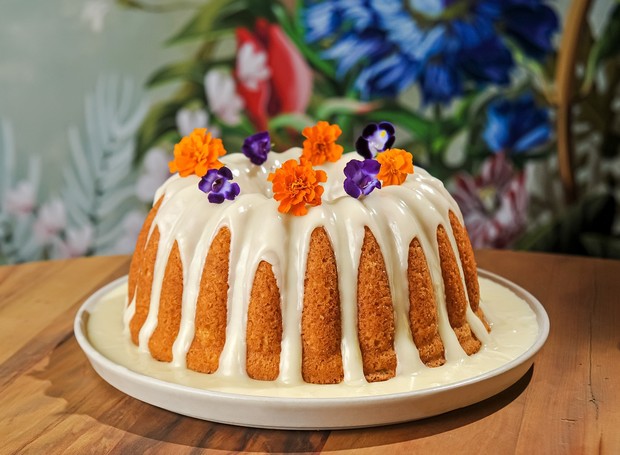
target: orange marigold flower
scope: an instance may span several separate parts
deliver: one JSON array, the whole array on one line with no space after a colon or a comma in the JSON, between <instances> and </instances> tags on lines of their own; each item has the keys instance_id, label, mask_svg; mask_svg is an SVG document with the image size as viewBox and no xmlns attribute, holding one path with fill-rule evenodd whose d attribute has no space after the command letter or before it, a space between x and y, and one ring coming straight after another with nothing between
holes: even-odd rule
<instances>
[{"instance_id":1,"label":"orange marigold flower","mask_svg":"<svg viewBox=\"0 0 620 455\"><path fill-rule=\"evenodd\" d=\"M319 121L315 126L303 128L302 135L307 138L303 143L303 149L302 156L310 161L314 165L319 165L327 161L335 162L340 158L343 152L343 147L335 143L336 139L343 133L338 125L331 125L325 121Z\"/></svg>"},{"instance_id":2,"label":"orange marigold flower","mask_svg":"<svg viewBox=\"0 0 620 455\"><path fill-rule=\"evenodd\" d=\"M274 199L280 202L278 209L279 212L286 213L292 212L294 216L301 216L307 214L308 210L306 205L315 206L321 205L321 199L324 189L319 183L326 182L327 176L325 172L321 170L314 170L311 163L302 157L301 162L292 159L285 162L282 166L274 172L269 174L268 178L273 184Z\"/></svg>"},{"instance_id":3,"label":"orange marigold flower","mask_svg":"<svg viewBox=\"0 0 620 455\"><path fill-rule=\"evenodd\" d=\"M401 149L393 148L377 155L376 159L381 165L377 178L382 182L383 186L398 185L402 184L406 179L408 174L412 174L414 172L413 163L413 158L411 154Z\"/></svg>"},{"instance_id":4,"label":"orange marigold flower","mask_svg":"<svg viewBox=\"0 0 620 455\"><path fill-rule=\"evenodd\" d=\"M227 153L220 138L213 138L211 133L205 128L197 128L188 136L183 137L179 143L174 146L174 159L169 162L169 170L173 173L178 171L181 177L185 177L194 174L200 177L204 176L209 169L219 169L224 165L217 159Z\"/></svg>"}]
</instances>

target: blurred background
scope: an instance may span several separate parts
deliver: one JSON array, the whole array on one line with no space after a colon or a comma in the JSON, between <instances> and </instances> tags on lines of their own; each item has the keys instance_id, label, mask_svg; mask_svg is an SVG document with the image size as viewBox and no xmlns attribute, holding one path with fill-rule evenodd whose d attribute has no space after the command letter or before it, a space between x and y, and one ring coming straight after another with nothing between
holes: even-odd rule
<instances>
[{"instance_id":1,"label":"blurred background","mask_svg":"<svg viewBox=\"0 0 620 455\"><path fill-rule=\"evenodd\" d=\"M229 153L238 151L245 136L268 128L277 151L301 144L299 131L320 119L339 124L344 132L338 143L353 152L355 140L367 122L388 120L398 128L396 145L413 153L415 163L442 179L458 201L475 248L521 249L620 258L620 1L473 0L342 0L332 1L202 0L54 0L34 2L3 0L0 17L0 264L88 255L130 253L157 187L167 178L173 144L195 127L207 127L222 138Z\"/></svg>"}]
</instances>

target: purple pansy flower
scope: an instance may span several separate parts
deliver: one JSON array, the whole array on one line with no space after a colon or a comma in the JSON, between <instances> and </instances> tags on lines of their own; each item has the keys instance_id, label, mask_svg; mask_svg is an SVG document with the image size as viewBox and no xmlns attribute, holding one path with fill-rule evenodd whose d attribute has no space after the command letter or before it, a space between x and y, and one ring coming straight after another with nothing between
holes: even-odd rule
<instances>
[{"instance_id":1,"label":"purple pansy flower","mask_svg":"<svg viewBox=\"0 0 620 455\"><path fill-rule=\"evenodd\" d=\"M380 169L380 163L373 159L367 159L363 161L357 160L352 160L348 162L344 169L344 173L347 178L344 181L344 188L346 193L354 198L358 198L362 195L368 195L376 188L381 188L381 183L376 177Z\"/></svg>"},{"instance_id":2,"label":"purple pansy flower","mask_svg":"<svg viewBox=\"0 0 620 455\"><path fill-rule=\"evenodd\" d=\"M242 151L244 155L248 157L253 164L258 165L263 164L266 160L271 147L271 143L270 136L268 131L263 131L247 137L242 146Z\"/></svg>"},{"instance_id":3,"label":"purple pansy flower","mask_svg":"<svg viewBox=\"0 0 620 455\"><path fill-rule=\"evenodd\" d=\"M231 170L225 167L221 167L220 169L210 169L205 176L203 176L198 185L199 189L208 194L208 198L209 202L214 203L221 204L225 199L230 200L234 200L239 195L240 191L239 184L230 181L234 178Z\"/></svg>"},{"instance_id":4,"label":"purple pansy flower","mask_svg":"<svg viewBox=\"0 0 620 455\"><path fill-rule=\"evenodd\" d=\"M357 140L355 146L358 153L365 158L368 159L374 158L378 152L391 148L395 140L395 130L393 125L389 122L369 123L364 129L361 136Z\"/></svg>"}]
</instances>

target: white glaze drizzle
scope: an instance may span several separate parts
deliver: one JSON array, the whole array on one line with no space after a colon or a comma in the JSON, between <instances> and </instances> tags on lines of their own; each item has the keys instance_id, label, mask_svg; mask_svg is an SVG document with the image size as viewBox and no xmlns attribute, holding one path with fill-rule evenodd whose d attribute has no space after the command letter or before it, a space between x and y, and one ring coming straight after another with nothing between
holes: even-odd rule
<instances>
[{"instance_id":1,"label":"white glaze drizzle","mask_svg":"<svg viewBox=\"0 0 620 455\"><path fill-rule=\"evenodd\" d=\"M199 178L172 176L157 192L155 200L164 199L153 221L149 238L156 225L160 235L148 316L139 334L139 350L148 353L148 341L156 328L160 293L167 260L176 240L183 265L183 291L181 327L173 346L173 368L186 368L186 354L193 340L195 311L202 271L211 242L224 225L231 230L230 261L226 340L216 375L224 377L246 377L245 369L247 309L254 275L261 260L271 263L281 296L283 332L279 382L286 384L301 384L301 338L300 333L306 261L311 233L316 227L323 227L330 238L337 263L342 319L342 337L341 346L346 384L365 384L357 335L357 274L365 225L371 230L381 249L386 266L395 314L395 349L398 361L397 375L411 375L427 367L422 363L412 338L408 320L408 247L413 238L418 238L426 256L436 296L440 335L444 344L447 363L459 362L466 357L448 321L436 236L437 226L444 225L461 272L462 267L449 219L449 211L453 211L462 222L460 210L441 182L419 167L401 186L388 186L359 199L350 198L343 189L344 167L350 159L360 159L356 154L345 154L338 162L317 166L328 174L322 206L312 207L304 217L279 214L267 176L288 159L297 159L301 153L299 147L280 154L271 153L263 166L255 166L242 154L227 155L221 159L232 172L242 191L234 202L226 201L222 204L211 204L198 187ZM492 343L492 338L468 304L466 316L474 334L485 344ZM129 337L129 323L135 311L135 296L124 313L125 335Z\"/></svg>"}]
</instances>

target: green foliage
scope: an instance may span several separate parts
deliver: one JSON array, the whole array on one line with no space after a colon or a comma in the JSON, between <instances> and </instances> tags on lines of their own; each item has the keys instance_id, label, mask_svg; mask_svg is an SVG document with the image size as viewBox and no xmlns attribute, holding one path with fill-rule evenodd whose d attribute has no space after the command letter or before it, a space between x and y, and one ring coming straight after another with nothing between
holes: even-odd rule
<instances>
[{"instance_id":1,"label":"green foliage","mask_svg":"<svg viewBox=\"0 0 620 455\"><path fill-rule=\"evenodd\" d=\"M612 254L614 250L608 252L602 251L605 245L617 245L618 239L612 239L612 228L616 210L616 201L610 194L588 196L556 217L552 222L526 234L515 246L519 249L581 255L598 252L602 255Z\"/></svg>"}]
</instances>

